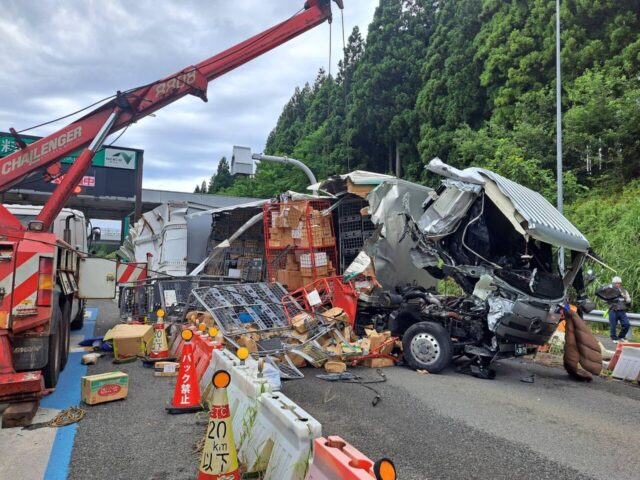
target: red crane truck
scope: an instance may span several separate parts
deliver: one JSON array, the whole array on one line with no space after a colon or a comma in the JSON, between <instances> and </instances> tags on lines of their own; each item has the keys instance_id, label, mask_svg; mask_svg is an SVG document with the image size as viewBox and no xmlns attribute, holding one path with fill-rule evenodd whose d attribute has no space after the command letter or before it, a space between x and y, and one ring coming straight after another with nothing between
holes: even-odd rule
<instances>
[{"instance_id":1,"label":"red crane truck","mask_svg":"<svg viewBox=\"0 0 640 480\"><path fill-rule=\"evenodd\" d=\"M331 0L307 0L302 10L288 19L253 37L199 63L160 80L123 92L119 91L108 101L78 120L27 146L14 129L10 130L20 148L0 160L0 191L4 191L31 175L41 174L49 180L60 176L60 159L78 149L82 151L36 217L25 226L6 208L0 205L0 402L38 399L45 387L54 387L67 355L71 307L76 300L87 298L113 298L115 290L115 264L106 260L89 258L51 230L53 224L90 165L93 157L108 136L175 101L191 93L207 102L207 87L209 82L327 20L332 21ZM342 10L343 0L333 0Z\"/></svg>"}]
</instances>

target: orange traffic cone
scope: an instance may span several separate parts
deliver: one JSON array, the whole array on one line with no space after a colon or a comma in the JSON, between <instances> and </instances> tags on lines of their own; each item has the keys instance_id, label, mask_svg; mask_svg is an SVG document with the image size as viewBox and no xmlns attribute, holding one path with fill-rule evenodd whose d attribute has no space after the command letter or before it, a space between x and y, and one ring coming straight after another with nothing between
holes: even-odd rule
<instances>
[{"instance_id":1,"label":"orange traffic cone","mask_svg":"<svg viewBox=\"0 0 640 480\"><path fill-rule=\"evenodd\" d=\"M240 476L230 414L230 410L226 388L230 382L230 374L224 370L219 370L212 376L212 383L214 387L214 392L211 404L210 417L205 436L205 441L199 467L197 480L240 480Z\"/></svg>"},{"instance_id":2,"label":"orange traffic cone","mask_svg":"<svg viewBox=\"0 0 640 480\"><path fill-rule=\"evenodd\" d=\"M166 408L168 412L173 414L186 413L190 413L202 410L200 402L201 398L198 380L196 374L193 345L191 342L194 333L190 330L182 330L182 337L185 341L182 351L182 355L179 367L179 371L173 398L171 405Z\"/></svg>"},{"instance_id":3,"label":"orange traffic cone","mask_svg":"<svg viewBox=\"0 0 640 480\"><path fill-rule=\"evenodd\" d=\"M157 317L157 321L154 325L154 336L152 342L151 351L149 355L143 359L143 366L153 366L156 362L161 360L166 361L170 361L175 360L175 357L171 357L169 350L164 319L164 310L160 309L156 312Z\"/></svg>"}]
</instances>

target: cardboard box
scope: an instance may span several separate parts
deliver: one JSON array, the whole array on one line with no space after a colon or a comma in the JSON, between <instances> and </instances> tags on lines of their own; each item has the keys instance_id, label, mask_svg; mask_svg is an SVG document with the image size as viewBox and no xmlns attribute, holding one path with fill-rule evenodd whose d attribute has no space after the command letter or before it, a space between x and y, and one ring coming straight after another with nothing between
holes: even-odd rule
<instances>
[{"instance_id":1,"label":"cardboard box","mask_svg":"<svg viewBox=\"0 0 640 480\"><path fill-rule=\"evenodd\" d=\"M96 375L86 376L81 377L81 397L82 401L89 405L93 405L126 398L128 394L128 375L123 372L110 372Z\"/></svg>"},{"instance_id":2,"label":"cardboard box","mask_svg":"<svg viewBox=\"0 0 640 480\"><path fill-rule=\"evenodd\" d=\"M342 347L339 345L331 345L324 347L325 350L332 353L336 354L337 358L342 358L344 354Z\"/></svg>"},{"instance_id":3,"label":"cardboard box","mask_svg":"<svg viewBox=\"0 0 640 480\"><path fill-rule=\"evenodd\" d=\"M337 361L328 361L324 364L324 368L326 372L331 373L341 373L346 371L347 367L345 363Z\"/></svg>"},{"instance_id":4,"label":"cardboard box","mask_svg":"<svg viewBox=\"0 0 640 480\"><path fill-rule=\"evenodd\" d=\"M249 335L244 334L246 335L241 335L237 341L237 342L240 347L244 347L248 349L249 353L254 353L258 351L258 349L256 341Z\"/></svg>"},{"instance_id":5,"label":"cardboard box","mask_svg":"<svg viewBox=\"0 0 640 480\"><path fill-rule=\"evenodd\" d=\"M338 307L335 307L321 313L322 316L339 321L350 322L349 318L342 308Z\"/></svg>"},{"instance_id":6,"label":"cardboard box","mask_svg":"<svg viewBox=\"0 0 640 480\"><path fill-rule=\"evenodd\" d=\"M393 349L393 342L387 345L379 351L377 350L383 343L391 338L391 332L387 331L380 333L374 330L366 329L365 328L365 332L370 342L370 351L373 352L383 354L389 354Z\"/></svg>"},{"instance_id":7,"label":"cardboard box","mask_svg":"<svg viewBox=\"0 0 640 480\"><path fill-rule=\"evenodd\" d=\"M378 185L357 185L353 183L350 179L347 179L347 191L358 196L365 199L369 192L374 189Z\"/></svg>"},{"instance_id":8,"label":"cardboard box","mask_svg":"<svg viewBox=\"0 0 640 480\"><path fill-rule=\"evenodd\" d=\"M276 278L277 282L287 286L290 291L296 290L302 287L302 278L300 270L278 270L276 274Z\"/></svg>"},{"instance_id":9,"label":"cardboard box","mask_svg":"<svg viewBox=\"0 0 640 480\"><path fill-rule=\"evenodd\" d=\"M119 324L109 330L104 337L104 341L112 340L114 348L114 357L117 359L125 359L137 356L146 356L150 351L153 335L153 327L150 325L141 325Z\"/></svg>"},{"instance_id":10,"label":"cardboard box","mask_svg":"<svg viewBox=\"0 0 640 480\"><path fill-rule=\"evenodd\" d=\"M380 368L391 367L395 365L395 361L389 358L382 357L380 358L369 358L362 361L361 364L362 365L369 368Z\"/></svg>"},{"instance_id":11,"label":"cardboard box","mask_svg":"<svg viewBox=\"0 0 640 480\"><path fill-rule=\"evenodd\" d=\"M292 325L297 332L303 334L308 331L308 323L313 322L313 318L308 314L303 312L295 316L292 321Z\"/></svg>"},{"instance_id":12,"label":"cardboard box","mask_svg":"<svg viewBox=\"0 0 640 480\"><path fill-rule=\"evenodd\" d=\"M299 270L300 267L295 255L296 254L290 253L287 254L286 265L286 270L290 270L292 271Z\"/></svg>"}]
</instances>

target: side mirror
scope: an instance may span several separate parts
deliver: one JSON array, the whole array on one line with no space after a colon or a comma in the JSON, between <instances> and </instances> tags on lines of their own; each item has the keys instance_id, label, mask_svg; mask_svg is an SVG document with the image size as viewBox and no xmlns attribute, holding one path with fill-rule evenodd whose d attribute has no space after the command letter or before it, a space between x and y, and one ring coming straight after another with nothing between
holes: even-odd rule
<instances>
[{"instance_id":1,"label":"side mirror","mask_svg":"<svg viewBox=\"0 0 640 480\"><path fill-rule=\"evenodd\" d=\"M594 301L590 299L591 298L585 296L585 297L580 298L577 303L583 313L589 313L594 310L596 306Z\"/></svg>"}]
</instances>

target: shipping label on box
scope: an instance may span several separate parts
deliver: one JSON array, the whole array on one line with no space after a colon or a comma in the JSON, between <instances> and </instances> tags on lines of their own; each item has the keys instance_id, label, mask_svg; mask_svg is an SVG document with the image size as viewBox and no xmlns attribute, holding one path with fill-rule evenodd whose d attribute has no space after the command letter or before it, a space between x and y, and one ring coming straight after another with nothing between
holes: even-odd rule
<instances>
[{"instance_id":1,"label":"shipping label on box","mask_svg":"<svg viewBox=\"0 0 640 480\"><path fill-rule=\"evenodd\" d=\"M86 376L81 377L81 395L82 401L89 405L93 405L126 398L128 394L128 374L121 372L110 372L96 375Z\"/></svg>"}]
</instances>

